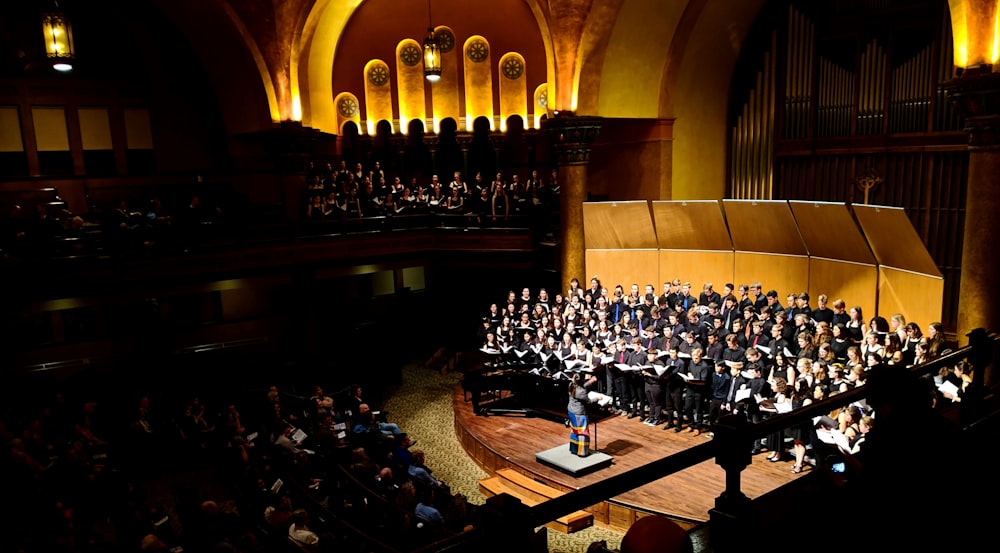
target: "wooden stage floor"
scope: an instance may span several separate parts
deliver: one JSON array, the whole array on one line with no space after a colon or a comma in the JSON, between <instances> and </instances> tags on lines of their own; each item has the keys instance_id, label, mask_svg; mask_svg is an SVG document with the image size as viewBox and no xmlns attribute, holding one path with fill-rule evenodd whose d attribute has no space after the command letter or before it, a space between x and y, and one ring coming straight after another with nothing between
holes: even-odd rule
<instances>
[{"instance_id":1,"label":"wooden stage floor","mask_svg":"<svg viewBox=\"0 0 1000 553\"><path fill-rule=\"evenodd\" d=\"M455 387L453 403L456 433L465 450L484 470L493 475L500 469L509 467L551 486L566 491L577 489L711 439L706 435L696 436L686 431L678 433L644 425L637 419L615 416L604 418L598 424L597 449L614 457L611 467L577 477L537 462L534 454L564 444L568 447L569 429L562 424L542 417L517 415L476 416L459 385ZM706 522L716 499L724 489L724 472L712 459L688 469L612 498L588 509L598 522L617 529L626 529L639 517L653 512L692 526ZM792 462L768 463L766 452L753 457L753 462L742 474L742 491L753 500L808 473L812 469L807 464L802 474L791 474Z\"/></svg>"}]
</instances>

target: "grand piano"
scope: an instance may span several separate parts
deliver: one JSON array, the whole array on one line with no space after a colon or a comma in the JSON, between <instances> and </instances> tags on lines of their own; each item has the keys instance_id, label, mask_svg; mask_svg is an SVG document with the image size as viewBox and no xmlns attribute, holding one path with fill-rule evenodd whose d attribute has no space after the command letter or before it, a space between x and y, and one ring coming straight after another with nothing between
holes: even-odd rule
<instances>
[{"instance_id":1,"label":"grand piano","mask_svg":"<svg viewBox=\"0 0 1000 553\"><path fill-rule=\"evenodd\" d=\"M479 351L472 354L461 383L467 398L476 414L484 416L518 414L528 416L541 416L560 421L565 420L569 380L561 375L553 377L552 372L540 364L530 363L521 363L506 358L506 356Z\"/></svg>"}]
</instances>

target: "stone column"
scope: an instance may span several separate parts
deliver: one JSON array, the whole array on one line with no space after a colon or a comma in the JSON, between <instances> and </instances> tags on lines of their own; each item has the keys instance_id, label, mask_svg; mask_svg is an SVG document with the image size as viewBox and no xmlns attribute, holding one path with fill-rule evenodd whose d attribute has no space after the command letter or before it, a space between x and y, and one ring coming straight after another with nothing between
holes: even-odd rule
<instances>
[{"instance_id":1,"label":"stone column","mask_svg":"<svg viewBox=\"0 0 1000 553\"><path fill-rule=\"evenodd\" d=\"M401 181L405 182L404 177L407 173L409 169L406 165L406 151L408 144L408 138L405 136L394 136L391 140L392 145L396 151L397 157L395 170L391 172L394 174L387 176L387 185L391 185L393 181L389 180L392 176L399 176Z\"/></svg>"},{"instance_id":2,"label":"stone column","mask_svg":"<svg viewBox=\"0 0 1000 553\"><path fill-rule=\"evenodd\" d=\"M588 198L587 171L591 145L598 135L601 127L601 118L597 117L566 115L560 115L543 121L543 129L548 135L556 153L559 167L560 203L560 263L561 283L565 288L571 278L578 278L583 283L589 279L585 272L585 248L582 204Z\"/></svg>"},{"instance_id":3,"label":"stone column","mask_svg":"<svg viewBox=\"0 0 1000 553\"><path fill-rule=\"evenodd\" d=\"M1000 278L1000 265L996 258L996 240L1000 233L1000 187L997 182L1000 177L1000 73L993 73L988 65L981 68L965 70L962 75L945 84L951 100L965 118L966 130L969 134L969 165L966 198L965 226L964 227L957 336L960 342L964 342L971 331L978 328L994 331L1000 330L1000 303L994 293ZM987 377L988 384L996 379Z\"/></svg>"},{"instance_id":4,"label":"stone column","mask_svg":"<svg viewBox=\"0 0 1000 553\"><path fill-rule=\"evenodd\" d=\"M474 180L474 175L470 175L469 172L468 156L470 147L472 142L472 135L469 133L456 134L456 141L460 148L462 153L462 173L466 182L470 182Z\"/></svg>"},{"instance_id":5,"label":"stone column","mask_svg":"<svg viewBox=\"0 0 1000 553\"><path fill-rule=\"evenodd\" d=\"M437 173L437 152L440 141L440 137L436 136L425 136L424 140L426 147L427 147L431 157L430 175L424 175L426 183L430 183L430 176ZM439 175L439 179L444 183L449 182Z\"/></svg>"}]
</instances>

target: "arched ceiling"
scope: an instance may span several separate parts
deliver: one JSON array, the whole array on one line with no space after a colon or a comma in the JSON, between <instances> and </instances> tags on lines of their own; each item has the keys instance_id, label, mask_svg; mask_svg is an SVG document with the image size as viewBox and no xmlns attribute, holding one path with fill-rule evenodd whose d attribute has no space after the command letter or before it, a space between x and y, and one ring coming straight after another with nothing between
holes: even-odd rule
<instances>
[{"instance_id":1,"label":"arched ceiling","mask_svg":"<svg viewBox=\"0 0 1000 553\"><path fill-rule=\"evenodd\" d=\"M264 0L217 0L210 2L191 0L155 0L177 23L202 58L220 98L230 133L266 127L270 121L301 115L304 125L336 133L335 93L343 90L334 84L338 57L349 51L343 42L350 33L351 20L363 7L396 2L395 15L412 12L409 25L417 30L425 28L425 3L418 0L289 0L300 15L293 28L283 24L267 45L259 32L280 15ZM577 113L626 118L670 118L678 116L677 93L694 91L706 72L711 72L713 84L728 77L748 27L765 0L685 0L667 3L660 0L618 0L609 3L592 0L562 0L585 11L577 56L581 61L570 81L578 79ZM558 26L550 28L553 0L505 0L525 7L534 15L534 27L521 16L517 27L503 25L506 19L465 0L433 0L434 19L456 26L452 21L481 20L485 13L498 30L490 34L514 39L532 35L542 45L547 65L544 78L553 84L553 34L559 32ZM422 36L422 31L407 30L408 35ZM402 37L388 37L392 47ZM516 48L496 49L497 55ZM230 78L238 72L244 79ZM278 47L282 56L272 55Z\"/></svg>"},{"instance_id":2,"label":"arched ceiling","mask_svg":"<svg viewBox=\"0 0 1000 553\"><path fill-rule=\"evenodd\" d=\"M208 2L201 0L153 0L163 13L172 20L196 53L204 66L218 97L228 134L237 134L266 128L277 115L277 101L268 69L254 39L235 16L224 0Z\"/></svg>"}]
</instances>

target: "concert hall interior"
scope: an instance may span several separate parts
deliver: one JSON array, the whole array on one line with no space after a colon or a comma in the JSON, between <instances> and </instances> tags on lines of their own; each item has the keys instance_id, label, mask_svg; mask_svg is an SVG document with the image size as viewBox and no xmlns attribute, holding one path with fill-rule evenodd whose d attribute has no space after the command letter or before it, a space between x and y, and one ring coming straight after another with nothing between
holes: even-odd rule
<instances>
[{"instance_id":1,"label":"concert hall interior","mask_svg":"<svg viewBox=\"0 0 1000 553\"><path fill-rule=\"evenodd\" d=\"M875 338L903 351L893 366L971 387L964 400L949 394L946 417L976 447L933 454L904 473L946 479L955 462L958 480L903 509L911 526L922 526L926 501L955 501L970 526L985 519L972 479L997 480L973 471L996 456L980 448L999 434L992 420L1000 271L994 248L1000 222L1000 0L488 0L25 0L0 6L0 377L5 393L0 431L19 513L0 522L0 550L22 551L205 550L222 542L239 551L358 550L407 551L441 540L441 549L536 547L525 521L585 511L594 524L620 534L647 515L665 515L690 533L698 551L748 549L724 532L746 524L753 505L784 505L832 483L821 467L803 470L801 417L774 435L793 443L770 464L756 435L752 460L730 455L723 433L679 412L690 433L660 432L671 412L644 411L643 384L622 404L611 377L592 386L615 401L592 414L602 425L598 451L617 443L615 465L575 480L535 466L535 451L569 442L567 382L546 369L540 387L520 358L535 358L550 335L562 340L568 318L549 316L558 296L574 306L573 323L598 359L615 353L615 341L599 343L598 309L614 324L622 319L607 311L619 284L668 320L673 281L690 284L695 298L714 282L697 318L720 325L714 341L735 333L727 310L743 308L742 286L753 308L738 348L754 351L753 318L769 333L776 309L760 312L771 289L776 303L857 307L859 332L881 317ZM469 496L412 467L406 434L430 442L380 406L408 394L415 365L454 408L454 430L463 450L490 477L512 468L567 495L561 513ZM255 513L235 522L226 505L201 503L195 483L143 502L133 488L206 463L233 469L228 498ZM687 459L691 501L650 485L668 473L641 471L671 455L713 443L710 461ZM396 453L397 484L412 484L411 503L385 499L388 466L356 456L358 447ZM685 348L653 320L654 336L637 327L638 352ZM522 332L485 348L485 336L519 329L523 304L532 333L521 353ZM939 537L930 530L873 542L892 547ZM347 508L317 497L334 481ZM910 491L872 505L899 509ZM705 414L724 429L718 404ZM792 366L786 382L793 388L803 374ZM450 521L438 529L431 503ZM846 508L840 495L821 508ZM587 294L572 294L572 278Z\"/></svg>"}]
</instances>

